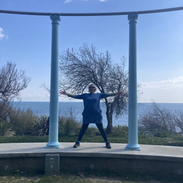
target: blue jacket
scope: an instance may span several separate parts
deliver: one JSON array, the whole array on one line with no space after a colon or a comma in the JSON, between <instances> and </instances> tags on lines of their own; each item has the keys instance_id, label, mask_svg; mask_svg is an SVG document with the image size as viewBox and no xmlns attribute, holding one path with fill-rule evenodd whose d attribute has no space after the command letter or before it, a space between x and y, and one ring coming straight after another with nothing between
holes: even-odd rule
<instances>
[{"instance_id":1,"label":"blue jacket","mask_svg":"<svg viewBox=\"0 0 183 183\"><path fill-rule=\"evenodd\" d=\"M102 123L102 112L100 108L100 99L104 98L109 97L109 94L101 93L97 93L91 94L86 93L79 95L75 95L74 98L77 99L83 99L84 105L84 109L82 114L83 116L83 122L84 124L89 123Z\"/></svg>"}]
</instances>

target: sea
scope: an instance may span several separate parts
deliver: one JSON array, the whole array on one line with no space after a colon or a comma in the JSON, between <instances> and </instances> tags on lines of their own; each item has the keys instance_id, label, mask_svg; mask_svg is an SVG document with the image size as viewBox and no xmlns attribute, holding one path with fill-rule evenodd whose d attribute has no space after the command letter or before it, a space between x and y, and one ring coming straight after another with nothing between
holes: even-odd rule
<instances>
[{"instance_id":1,"label":"sea","mask_svg":"<svg viewBox=\"0 0 183 183\"><path fill-rule=\"evenodd\" d=\"M83 107L83 103L81 102L59 102L59 115L68 116L69 116L71 112L75 117L76 120L82 123L82 117ZM31 109L35 115L45 115L49 116L49 109L50 103L48 102L13 102L13 106L15 106L23 110ZM179 111L183 111L183 103L155 103L162 109L164 108L174 113L178 112ZM116 118L114 114L113 119L113 126L119 126L117 125L124 126L128 126L128 112L127 109L124 113ZM138 118L139 118L143 115L144 115L150 110L152 110L152 103L138 103ZM106 111L105 104L103 103L100 104L101 107L103 119L103 124L105 128L107 125Z\"/></svg>"}]
</instances>

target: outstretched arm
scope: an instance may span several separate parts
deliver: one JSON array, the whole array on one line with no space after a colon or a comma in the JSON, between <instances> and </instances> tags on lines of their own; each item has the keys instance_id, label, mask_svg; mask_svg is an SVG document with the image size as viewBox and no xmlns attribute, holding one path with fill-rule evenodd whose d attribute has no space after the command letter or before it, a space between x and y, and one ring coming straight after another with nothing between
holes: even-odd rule
<instances>
[{"instance_id":1,"label":"outstretched arm","mask_svg":"<svg viewBox=\"0 0 183 183\"><path fill-rule=\"evenodd\" d=\"M60 94L67 95L69 97L74 98L74 95L68 93L64 90L65 91L60 91Z\"/></svg>"},{"instance_id":2,"label":"outstretched arm","mask_svg":"<svg viewBox=\"0 0 183 183\"><path fill-rule=\"evenodd\" d=\"M109 96L117 96L124 95L124 93L123 92L119 92L117 93L109 93Z\"/></svg>"}]
</instances>

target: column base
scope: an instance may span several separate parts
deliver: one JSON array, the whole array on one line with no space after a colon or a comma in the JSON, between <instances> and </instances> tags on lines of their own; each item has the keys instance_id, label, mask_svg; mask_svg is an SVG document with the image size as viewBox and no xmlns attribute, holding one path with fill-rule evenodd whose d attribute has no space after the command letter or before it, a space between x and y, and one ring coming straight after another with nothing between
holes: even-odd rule
<instances>
[{"instance_id":1,"label":"column base","mask_svg":"<svg viewBox=\"0 0 183 183\"><path fill-rule=\"evenodd\" d=\"M46 147L45 145L45 148L59 148L60 147L60 143L58 142L48 142Z\"/></svg>"},{"instance_id":2,"label":"column base","mask_svg":"<svg viewBox=\"0 0 183 183\"><path fill-rule=\"evenodd\" d=\"M129 150L141 151L140 146L139 144L127 144L126 148L124 149Z\"/></svg>"}]
</instances>

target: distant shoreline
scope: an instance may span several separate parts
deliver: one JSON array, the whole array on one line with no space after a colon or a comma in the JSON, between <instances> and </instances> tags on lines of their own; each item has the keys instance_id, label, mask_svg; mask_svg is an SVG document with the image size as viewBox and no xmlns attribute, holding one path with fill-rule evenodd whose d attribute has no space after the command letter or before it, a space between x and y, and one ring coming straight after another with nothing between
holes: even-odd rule
<instances>
[{"instance_id":1,"label":"distant shoreline","mask_svg":"<svg viewBox=\"0 0 183 183\"><path fill-rule=\"evenodd\" d=\"M21 102L38 102L41 103L39 102L45 103L49 103L49 101L12 101L14 102L18 102L16 103ZM63 102L59 101L59 103L82 103L83 101L78 102L80 101L61 101ZM157 101L156 104L183 104L183 103L175 103L161 102L158 103ZM154 102L136 102L139 104L151 104Z\"/></svg>"}]
</instances>

